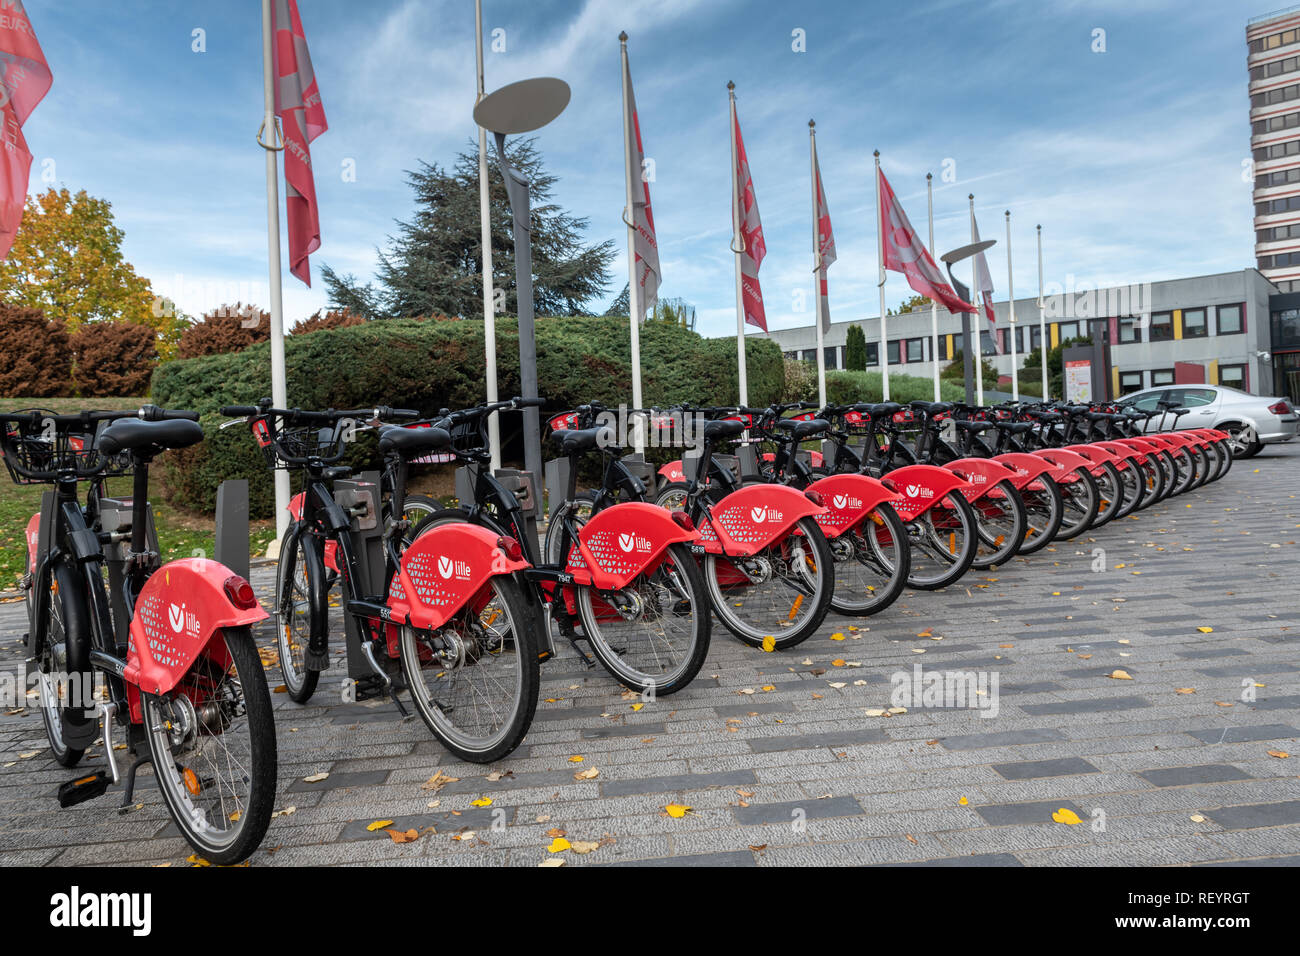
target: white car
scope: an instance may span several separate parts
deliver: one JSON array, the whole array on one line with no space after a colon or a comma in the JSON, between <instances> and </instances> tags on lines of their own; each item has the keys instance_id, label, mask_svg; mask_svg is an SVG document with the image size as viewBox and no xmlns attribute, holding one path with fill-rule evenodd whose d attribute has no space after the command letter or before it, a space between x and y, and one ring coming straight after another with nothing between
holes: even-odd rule
<instances>
[{"instance_id":1,"label":"white car","mask_svg":"<svg viewBox=\"0 0 1300 956\"><path fill-rule=\"evenodd\" d=\"M1187 408L1189 412L1175 419L1171 414L1165 418L1163 427L1180 429L1213 427L1227 432L1233 436L1234 458L1254 456L1265 444L1292 441L1296 436L1300 417L1287 399L1275 397L1269 398L1253 395L1231 387L1216 385L1170 385L1152 388L1125 396L1120 401L1120 405L1129 405L1145 411L1159 411L1158 402L1174 402L1179 407ZM1161 417L1157 416L1150 421L1149 429L1154 430L1161 428Z\"/></svg>"}]
</instances>

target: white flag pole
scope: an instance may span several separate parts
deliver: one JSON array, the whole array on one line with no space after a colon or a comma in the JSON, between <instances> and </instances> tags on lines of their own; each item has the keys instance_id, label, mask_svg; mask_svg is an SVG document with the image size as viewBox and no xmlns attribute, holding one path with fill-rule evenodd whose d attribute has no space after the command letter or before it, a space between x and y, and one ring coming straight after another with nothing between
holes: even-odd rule
<instances>
[{"instance_id":1,"label":"white flag pole","mask_svg":"<svg viewBox=\"0 0 1300 956\"><path fill-rule=\"evenodd\" d=\"M1012 272L1011 239L1011 213L1007 209L1005 213L1006 221L1007 245L1006 249L1008 270L1008 303L1009 307L1008 326L1008 336L1010 341L1011 373L1013 401L1019 402L1018 374L1017 365L1018 358L1016 337L1017 333Z\"/></svg>"},{"instance_id":2,"label":"white flag pole","mask_svg":"<svg viewBox=\"0 0 1300 956\"><path fill-rule=\"evenodd\" d=\"M735 132L737 123L734 92L735 84L729 81L727 85L729 96L731 159L733 239L730 247L735 255L735 273L737 330L739 405L748 405L744 322L744 316L741 257L745 250L740 225L740 198L738 172L738 154Z\"/></svg>"},{"instance_id":3,"label":"white flag pole","mask_svg":"<svg viewBox=\"0 0 1300 956\"><path fill-rule=\"evenodd\" d=\"M976 406L984 406L982 374L982 339L983 325L982 292L979 288L979 278L978 269L979 253L972 257L972 298L976 300L976 313L974 319L975 330L971 346L976 388ZM972 243L977 241L977 231L974 210L973 194L969 194L969 201Z\"/></svg>"},{"instance_id":4,"label":"white flag pole","mask_svg":"<svg viewBox=\"0 0 1300 956\"><path fill-rule=\"evenodd\" d=\"M939 338L937 314L937 303L932 299L931 311L932 327L932 349L931 354L933 365L933 384L934 402L940 402L941 396L939 358ZM929 248L932 258L936 258L935 253L932 184L932 174L927 172L927 190L929 241Z\"/></svg>"},{"instance_id":5,"label":"white flag pole","mask_svg":"<svg viewBox=\"0 0 1300 956\"><path fill-rule=\"evenodd\" d=\"M884 240L882 231L885 215L882 205L882 193L880 187L880 153L877 149L874 153L876 172L876 192L878 244L878 278L880 321L879 362L882 375L882 401L888 401L890 397L889 384L885 290L886 277L883 248Z\"/></svg>"},{"instance_id":6,"label":"white flag pole","mask_svg":"<svg viewBox=\"0 0 1300 956\"><path fill-rule=\"evenodd\" d=\"M266 160L268 260L270 295L270 327L272 400L275 407L287 408L287 396L283 320L277 151L284 147L276 122L275 111L273 48L274 43L271 0L262 0L264 79L264 117L262 131L270 137L271 145L263 144ZM290 483L288 470L278 469L274 473L275 509L277 540L282 541L289 524Z\"/></svg>"},{"instance_id":7,"label":"white flag pole","mask_svg":"<svg viewBox=\"0 0 1300 956\"><path fill-rule=\"evenodd\" d=\"M491 236L491 214L487 157L486 131L479 126L478 135L480 216L481 224L481 249L483 284L486 400L489 404L498 402L498 389L495 321L495 293L493 279ZM476 103L485 95L482 16L481 0L475 0L477 90ZM488 418L489 447L491 456L490 467L494 471L501 467L501 453L499 431L499 416L493 415Z\"/></svg>"},{"instance_id":8,"label":"white flag pole","mask_svg":"<svg viewBox=\"0 0 1300 956\"><path fill-rule=\"evenodd\" d=\"M627 226L627 239L629 274L629 311L632 375L632 404L635 409L642 408L642 391L639 328L645 309L637 270L635 247L636 241L633 175L642 176L641 170L635 170L634 144L628 82L630 76L626 43L628 35L622 31L619 36L621 52L623 107L623 133L625 144L626 205L624 219ZM644 454L644 439L640 416L636 416L633 431L634 452Z\"/></svg>"},{"instance_id":9,"label":"white flag pole","mask_svg":"<svg viewBox=\"0 0 1300 956\"><path fill-rule=\"evenodd\" d=\"M824 408L827 404L825 357L824 351L823 310L821 287L823 276L819 237L819 204L817 160L815 140L815 120L809 120L810 138L810 159L812 202L812 230L814 261L814 288L817 366L819 407Z\"/></svg>"},{"instance_id":10,"label":"white flag pole","mask_svg":"<svg viewBox=\"0 0 1300 956\"><path fill-rule=\"evenodd\" d=\"M1042 398L1044 402L1048 401L1048 373L1047 360L1048 344L1046 331L1043 277L1043 269L1041 224L1036 227L1037 239L1039 285L1038 301L1040 332L1040 344L1042 387Z\"/></svg>"}]
</instances>

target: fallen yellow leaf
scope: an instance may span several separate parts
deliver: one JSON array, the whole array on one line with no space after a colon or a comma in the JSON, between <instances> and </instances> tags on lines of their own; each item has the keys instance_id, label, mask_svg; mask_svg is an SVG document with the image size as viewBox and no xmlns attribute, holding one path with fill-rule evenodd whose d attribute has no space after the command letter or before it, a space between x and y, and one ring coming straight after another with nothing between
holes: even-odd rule
<instances>
[{"instance_id":1,"label":"fallen yellow leaf","mask_svg":"<svg viewBox=\"0 0 1300 956\"><path fill-rule=\"evenodd\" d=\"M1069 825L1076 825L1082 822L1078 815L1067 808L1061 808L1052 814L1052 818L1056 822Z\"/></svg>"}]
</instances>

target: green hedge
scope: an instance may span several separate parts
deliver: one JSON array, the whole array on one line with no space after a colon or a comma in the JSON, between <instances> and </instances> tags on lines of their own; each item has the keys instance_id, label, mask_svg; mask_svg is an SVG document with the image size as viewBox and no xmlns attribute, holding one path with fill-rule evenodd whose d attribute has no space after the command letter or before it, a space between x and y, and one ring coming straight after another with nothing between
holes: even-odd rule
<instances>
[{"instance_id":1,"label":"green hedge","mask_svg":"<svg viewBox=\"0 0 1300 956\"><path fill-rule=\"evenodd\" d=\"M827 371L826 377L828 402L832 404L846 404L856 402L878 402L883 400L881 372L875 371L841 371ZM933 401L933 379L890 373L890 401L905 403L915 400ZM946 401L964 401L964 389L962 385L941 381L941 400Z\"/></svg>"},{"instance_id":2,"label":"green hedge","mask_svg":"<svg viewBox=\"0 0 1300 956\"><path fill-rule=\"evenodd\" d=\"M444 408L469 407L484 400L483 322L386 320L285 338L289 404L304 408L354 408L383 404L414 408L429 416ZM270 476L246 428L218 430L220 405L250 404L271 393L268 342L238 352L169 362L154 372L151 397L157 405L201 411L206 441L188 450L170 453L163 459L173 503L195 510L212 511L217 485L228 477L250 480L250 506L253 517L269 517L274 509ZM540 392L547 400L547 411L558 411L593 400L613 406L631 400L630 335L626 319L584 318L538 318L536 330ZM642 325L643 402L661 406L675 403L726 404L738 401L735 338L708 339L668 322ZM745 341L750 404L765 404L780 400L784 386L783 354L772 340L751 336ZM517 323L504 317L497 322L499 393L503 398L520 393ZM355 465L367 464L374 445L360 444L349 457ZM503 421L503 440L511 437L513 422Z\"/></svg>"}]
</instances>

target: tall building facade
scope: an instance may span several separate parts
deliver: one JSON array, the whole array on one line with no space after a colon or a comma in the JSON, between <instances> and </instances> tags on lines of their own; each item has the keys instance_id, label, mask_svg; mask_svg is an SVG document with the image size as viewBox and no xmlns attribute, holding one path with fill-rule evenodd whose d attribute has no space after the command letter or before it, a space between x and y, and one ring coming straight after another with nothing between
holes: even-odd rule
<instances>
[{"instance_id":1,"label":"tall building facade","mask_svg":"<svg viewBox=\"0 0 1300 956\"><path fill-rule=\"evenodd\" d=\"M1283 292L1300 292L1300 5L1250 20L1247 26L1249 92L1254 188L1253 192L1256 260L1259 271Z\"/></svg>"}]
</instances>

